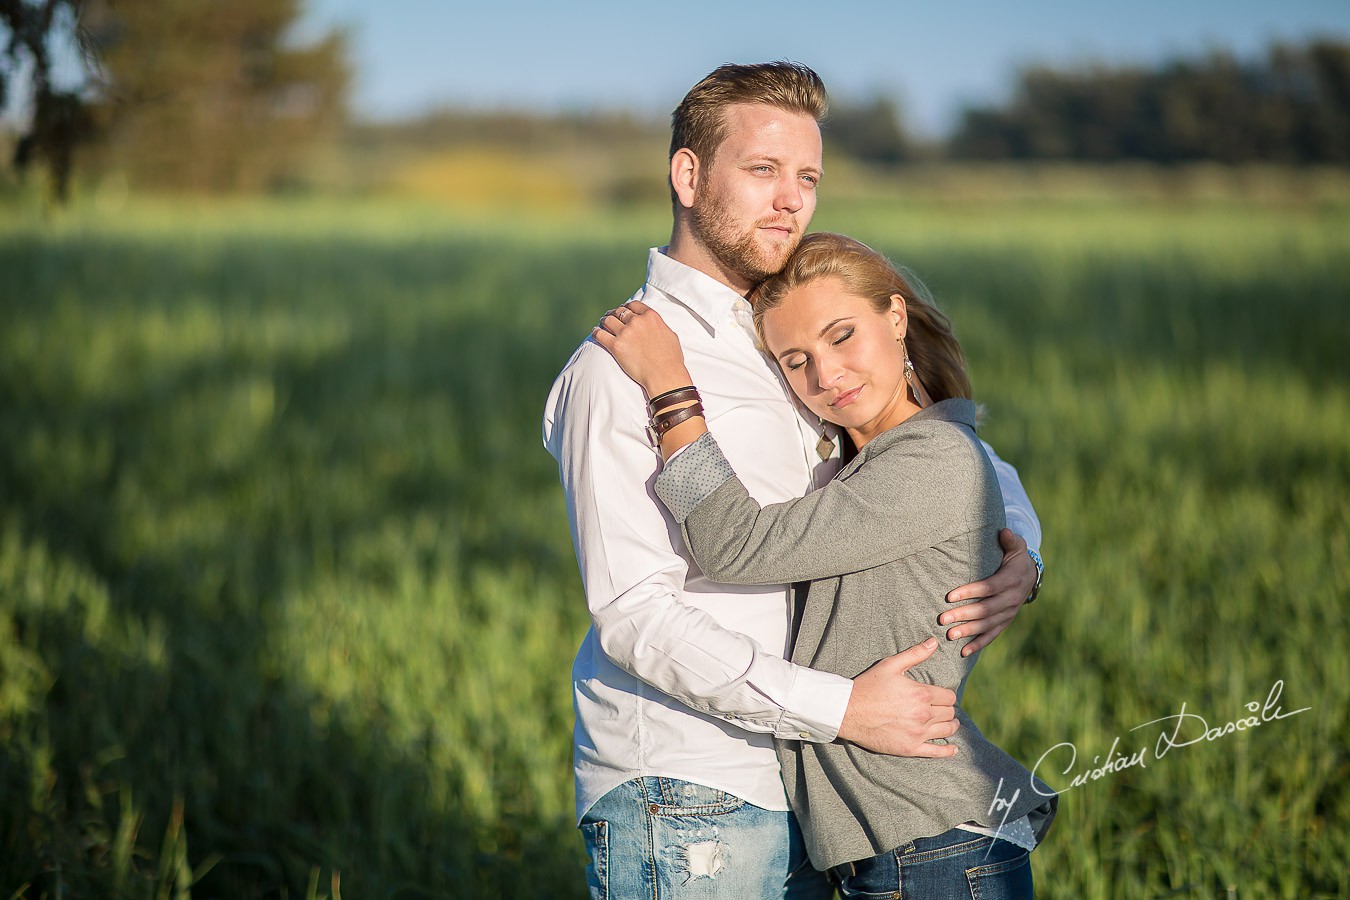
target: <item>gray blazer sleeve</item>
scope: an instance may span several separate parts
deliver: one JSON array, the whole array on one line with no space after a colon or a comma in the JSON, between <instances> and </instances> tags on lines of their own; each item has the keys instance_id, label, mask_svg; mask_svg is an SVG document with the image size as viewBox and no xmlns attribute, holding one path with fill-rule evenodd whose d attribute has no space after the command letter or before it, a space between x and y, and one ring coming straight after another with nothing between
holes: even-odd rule
<instances>
[{"instance_id":1,"label":"gray blazer sleeve","mask_svg":"<svg viewBox=\"0 0 1350 900\"><path fill-rule=\"evenodd\" d=\"M656 492L679 522L693 558L708 577L724 583L772 584L825 578L868 569L901 559L984 524L986 505L980 491L998 490L983 452L970 431L950 423L937 421L911 424L897 440L823 488L797 500L761 507L749 494L726 461L711 434L705 434L673 460L656 480Z\"/></svg>"}]
</instances>

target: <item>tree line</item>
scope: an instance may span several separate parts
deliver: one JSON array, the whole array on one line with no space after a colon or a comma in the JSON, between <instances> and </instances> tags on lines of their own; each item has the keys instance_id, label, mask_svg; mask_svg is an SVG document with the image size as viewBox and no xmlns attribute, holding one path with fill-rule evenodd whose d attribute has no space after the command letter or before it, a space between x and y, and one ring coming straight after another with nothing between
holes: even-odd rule
<instances>
[{"instance_id":1,"label":"tree line","mask_svg":"<svg viewBox=\"0 0 1350 900\"><path fill-rule=\"evenodd\" d=\"M944 150L953 159L1090 161L1139 160L1167 163L1207 160L1231 163L1345 164L1350 161L1350 43L1318 38L1300 46L1275 43L1260 59L1242 60L1220 51L1195 59L1176 59L1153 68L1132 66L1059 69L1040 66L1021 71L1013 98L1005 105L967 109Z\"/></svg>"}]
</instances>

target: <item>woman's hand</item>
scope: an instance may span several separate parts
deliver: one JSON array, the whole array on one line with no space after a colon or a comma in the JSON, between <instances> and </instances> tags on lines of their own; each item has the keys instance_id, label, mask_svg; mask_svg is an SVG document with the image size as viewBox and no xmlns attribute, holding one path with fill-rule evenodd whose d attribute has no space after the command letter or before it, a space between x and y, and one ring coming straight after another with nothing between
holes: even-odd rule
<instances>
[{"instance_id":1,"label":"woman's hand","mask_svg":"<svg viewBox=\"0 0 1350 900\"><path fill-rule=\"evenodd\" d=\"M635 300L606 313L592 332L594 339L612 355L626 374L642 387L649 397L691 384L691 379L685 364L679 339L666 325L658 313L640 301Z\"/></svg>"}]
</instances>

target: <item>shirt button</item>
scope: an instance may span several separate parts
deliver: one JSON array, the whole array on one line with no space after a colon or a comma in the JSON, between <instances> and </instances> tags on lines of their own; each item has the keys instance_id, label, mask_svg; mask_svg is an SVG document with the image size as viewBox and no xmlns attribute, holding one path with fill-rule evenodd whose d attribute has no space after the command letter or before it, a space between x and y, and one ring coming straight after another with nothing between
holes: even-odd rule
<instances>
[{"instance_id":1,"label":"shirt button","mask_svg":"<svg viewBox=\"0 0 1350 900\"><path fill-rule=\"evenodd\" d=\"M808 731L799 732L799 737L803 739L810 739L812 735Z\"/></svg>"}]
</instances>

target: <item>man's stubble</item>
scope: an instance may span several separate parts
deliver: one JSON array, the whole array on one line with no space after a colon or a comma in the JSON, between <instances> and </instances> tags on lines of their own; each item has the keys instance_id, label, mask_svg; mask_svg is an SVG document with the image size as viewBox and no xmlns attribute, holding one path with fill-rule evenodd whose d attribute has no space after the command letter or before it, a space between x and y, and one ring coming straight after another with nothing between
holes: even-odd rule
<instances>
[{"instance_id":1,"label":"man's stubble","mask_svg":"<svg viewBox=\"0 0 1350 900\"><path fill-rule=\"evenodd\" d=\"M695 200L690 211L694 235L708 250L725 270L755 284L781 271L788 258L800 242L802 236L797 222L789 217L793 231L790 241L776 251L763 248L756 240L757 228L785 224L783 217L770 217L757 221L748 229L741 231L736 221L726 210L720 195L713 186L698 185L695 192Z\"/></svg>"}]
</instances>

